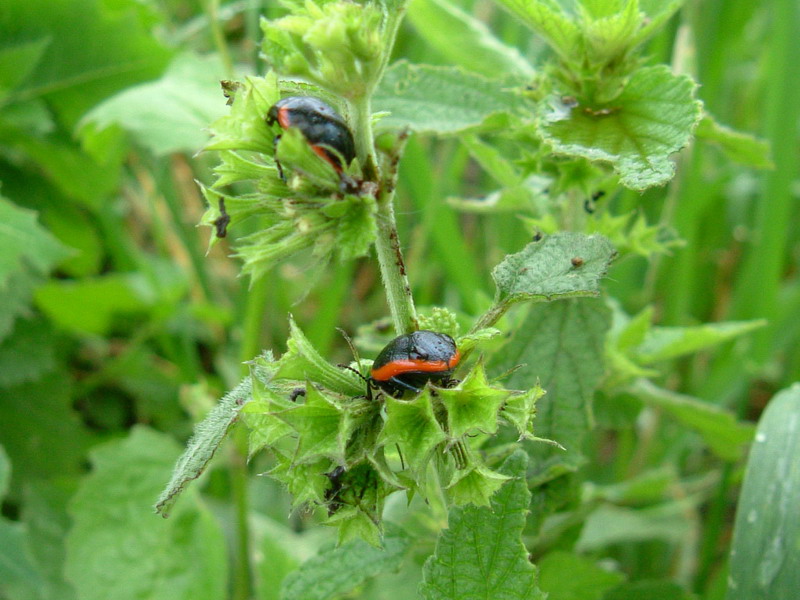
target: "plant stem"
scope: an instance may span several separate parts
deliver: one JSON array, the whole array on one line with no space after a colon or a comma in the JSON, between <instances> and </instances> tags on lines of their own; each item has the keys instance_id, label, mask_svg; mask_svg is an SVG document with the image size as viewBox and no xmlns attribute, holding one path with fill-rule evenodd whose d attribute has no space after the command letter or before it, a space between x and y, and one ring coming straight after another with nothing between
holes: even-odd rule
<instances>
[{"instance_id":1,"label":"plant stem","mask_svg":"<svg viewBox=\"0 0 800 600\"><path fill-rule=\"evenodd\" d=\"M247 446L248 436L244 427L240 426L234 430L234 448L231 454L231 487L236 515L236 559L234 564L233 587L233 592L232 596L234 600L247 600L251 599L252 581L250 558L250 536L248 515L249 511L248 485L249 477L247 465Z\"/></svg>"},{"instance_id":2,"label":"plant stem","mask_svg":"<svg viewBox=\"0 0 800 600\"><path fill-rule=\"evenodd\" d=\"M493 326L506 313L513 303L507 300L503 300L492 305L490 309L485 312L472 327L469 332L470 334L475 333L485 328Z\"/></svg>"},{"instance_id":3,"label":"plant stem","mask_svg":"<svg viewBox=\"0 0 800 600\"><path fill-rule=\"evenodd\" d=\"M351 101L350 105L355 133L354 139L357 155L361 161L364 178L369 181L377 181L377 160L374 148L374 142L372 128L371 100L369 94Z\"/></svg>"},{"instance_id":4,"label":"plant stem","mask_svg":"<svg viewBox=\"0 0 800 600\"><path fill-rule=\"evenodd\" d=\"M233 582L233 600L247 600L251 597L252 583L252 575L250 559L250 534L248 517L249 511L248 485L249 475L247 464L248 441L246 431L241 426L233 430L233 447L230 457L231 492L236 512L236 540ZM258 353L260 346L260 336L267 294L269 289L267 276L263 276L254 282L247 299L243 322L243 338L239 353L241 363L251 359ZM248 366L242 363L242 375L247 375Z\"/></svg>"},{"instance_id":5,"label":"plant stem","mask_svg":"<svg viewBox=\"0 0 800 600\"><path fill-rule=\"evenodd\" d=\"M393 202L394 193L390 193L388 197L379 199L377 217L378 233L375 245L383 282L387 296L387 300L396 332L400 335L417 330L419 327L411 291L406 273L395 222Z\"/></svg>"},{"instance_id":6,"label":"plant stem","mask_svg":"<svg viewBox=\"0 0 800 600\"><path fill-rule=\"evenodd\" d=\"M419 328L412 295L405 269L405 265L399 241L394 212L394 186L383 184L393 180L394 174L384 174L383 181L379 181L372 129L371 101L368 94L352 101L350 105L355 129L355 143L358 157L362 160L364 180L368 182L374 182L378 189L376 222L378 230L375 246L393 324L398 335L412 332Z\"/></svg>"}]
</instances>

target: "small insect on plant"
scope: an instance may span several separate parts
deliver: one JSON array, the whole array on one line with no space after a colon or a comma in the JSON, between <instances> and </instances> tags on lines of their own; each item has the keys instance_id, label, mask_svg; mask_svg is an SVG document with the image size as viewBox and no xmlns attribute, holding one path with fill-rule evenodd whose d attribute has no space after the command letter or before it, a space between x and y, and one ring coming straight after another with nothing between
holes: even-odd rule
<instances>
[{"instance_id":1,"label":"small insect on plant","mask_svg":"<svg viewBox=\"0 0 800 600\"><path fill-rule=\"evenodd\" d=\"M349 165L355 157L355 148L353 136L344 119L330 106L318 98L302 96L290 96L280 100L269 109L266 123L273 126L276 122L282 129L296 128L302 133L316 154L328 162L338 173L342 172L342 158L345 166ZM280 163L275 162L283 178L283 173ZM275 145L279 142L281 135L275 137Z\"/></svg>"},{"instance_id":2,"label":"small insect on plant","mask_svg":"<svg viewBox=\"0 0 800 600\"><path fill-rule=\"evenodd\" d=\"M396 337L380 352L373 364L369 381L394 397L402 397L405 392L420 393L427 382L438 382L447 387L453 383L450 377L460 361L460 353L453 338L446 334L427 330L421 330Z\"/></svg>"}]
</instances>

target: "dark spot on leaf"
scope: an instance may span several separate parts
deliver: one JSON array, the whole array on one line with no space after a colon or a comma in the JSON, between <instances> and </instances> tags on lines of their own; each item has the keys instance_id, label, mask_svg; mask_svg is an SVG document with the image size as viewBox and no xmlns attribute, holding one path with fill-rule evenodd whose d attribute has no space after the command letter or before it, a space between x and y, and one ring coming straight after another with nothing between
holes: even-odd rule
<instances>
[{"instance_id":1,"label":"dark spot on leaf","mask_svg":"<svg viewBox=\"0 0 800 600\"><path fill-rule=\"evenodd\" d=\"M586 114L593 117L604 117L612 115L620 111L620 107L608 107L596 109L589 107L585 107L582 111Z\"/></svg>"},{"instance_id":2,"label":"dark spot on leaf","mask_svg":"<svg viewBox=\"0 0 800 600\"><path fill-rule=\"evenodd\" d=\"M561 101L564 106L571 109L578 106L578 100L573 96L566 95L561 97Z\"/></svg>"}]
</instances>

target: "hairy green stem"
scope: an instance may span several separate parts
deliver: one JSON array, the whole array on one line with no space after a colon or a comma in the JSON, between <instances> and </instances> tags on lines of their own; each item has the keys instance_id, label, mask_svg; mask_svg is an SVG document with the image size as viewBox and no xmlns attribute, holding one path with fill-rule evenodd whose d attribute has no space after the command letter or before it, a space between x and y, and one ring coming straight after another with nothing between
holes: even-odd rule
<instances>
[{"instance_id":1,"label":"hairy green stem","mask_svg":"<svg viewBox=\"0 0 800 600\"><path fill-rule=\"evenodd\" d=\"M374 148L372 125L371 100L369 94L350 102L351 115L355 132L355 143L357 155L361 161L364 178L374 182L377 178L377 160Z\"/></svg>"},{"instance_id":2,"label":"hairy green stem","mask_svg":"<svg viewBox=\"0 0 800 600\"><path fill-rule=\"evenodd\" d=\"M350 105L355 132L355 142L357 154L361 160L365 180L376 184L378 191L376 220L378 229L375 247L394 327L399 336L419 329L416 313L397 231L393 205L395 196L393 185L383 185L393 179L393 174L384 174L385 183L379 180L372 128L371 102L368 94L363 97L353 100Z\"/></svg>"},{"instance_id":3,"label":"hairy green stem","mask_svg":"<svg viewBox=\"0 0 800 600\"><path fill-rule=\"evenodd\" d=\"M248 515L249 511L248 483L249 477L247 465L247 451L248 439L247 432L244 427L240 426L234 430L234 448L231 454L231 487L236 517L236 540L234 572L233 577L233 592L232 596L234 600L250 600L252 591L252 573L250 561L250 535Z\"/></svg>"},{"instance_id":4,"label":"hairy green stem","mask_svg":"<svg viewBox=\"0 0 800 600\"><path fill-rule=\"evenodd\" d=\"M377 217L378 227L378 233L375 245L390 312L396 332L400 335L414 331L419 328L412 295L405 269L394 217L393 194L387 199L379 200Z\"/></svg>"},{"instance_id":5,"label":"hairy green stem","mask_svg":"<svg viewBox=\"0 0 800 600\"><path fill-rule=\"evenodd\" d=\"M234 430L234 447L230 455L231 479L231 489L236 515L236 541L232 596L234 600L247 600L251 597L252 585L252 572L250 560L250 542L251 538L248 519L249 509L248 487L249 475L247 464L248 441L246 431L239 427ZM267 277L262 277L254 282L247 298L243 323L243 338L239 353L243 376L250 370L244 363L257 355L260 348L260 336L266 300L269 288Z\"/></svg>"}]
</instances>

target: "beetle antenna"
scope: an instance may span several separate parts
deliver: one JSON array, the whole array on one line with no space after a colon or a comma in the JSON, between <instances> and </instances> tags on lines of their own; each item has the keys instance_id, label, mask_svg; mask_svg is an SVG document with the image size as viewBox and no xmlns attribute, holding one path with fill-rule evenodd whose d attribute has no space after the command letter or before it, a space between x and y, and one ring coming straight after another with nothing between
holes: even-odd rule
<instances>
[{"instance_id":1,"label":"beetle antenna","mask_svg":"<svg viewBox=\"0 0 800 600\"><path fill-rule=\"evenodd\" d=\"M353 356L355 362L360 366L360 357L356 348L351 338L344 329L337 327L337 329L345 340L349 347Z\"/></svg>"},{"instance_id":2,"label":"beetle antenna","mask_svg":"<svg viewBox=\"0 0 800 600\"><path fill-rule=\"evenodd\" d=\"M348 365L342 364L337 364L338 367L344 369L351 371L357 375L369 385L369 379L366 377L356 369Z\"/></svg>"},{"instance_id":3,"label":"beetle antenna","mask_svg":"<svg viewBox=\"0 0 800 600\"><path fill-rule=\"evenodd\" d=\"M372 401L373 398L372 393L372 383L370 378L365 376L358 370L348 365L342 364L337 364L338 367L352 371L362 379L366 384L367 393L366 394L367 401ZM360 366L360 360L357 352L349 336L341 329L337 328L348 343L354 356L356 364Z\"/></svg>"}]
</instances>

